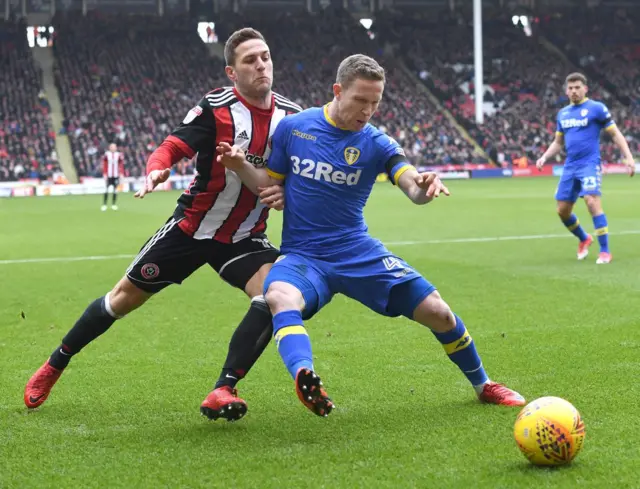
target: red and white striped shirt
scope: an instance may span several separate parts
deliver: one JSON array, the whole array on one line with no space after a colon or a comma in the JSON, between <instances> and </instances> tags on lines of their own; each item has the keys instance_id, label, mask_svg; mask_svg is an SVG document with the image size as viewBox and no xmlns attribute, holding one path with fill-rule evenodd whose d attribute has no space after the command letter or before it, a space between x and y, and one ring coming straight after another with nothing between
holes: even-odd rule
<instances>
[{"instance_id":1,"label":"red and white striped shirt","mask_svg":"<svg viewBox=\"0 0 640 489\"><path fill-rule=\"evenodd\" d=\"M147 165L147 173L155 169L168 168L184 157L192 157L196 154L196 175L189 187L180 197L174 214L182 230L196 239L212 238L223 243L233 243L265 230L269 209L260 203L258 197L251 192L234 172L228 170L216 161L216 145L222 141L237 145L245 151L247 160L259 168L265 166L270 152L267 142L284 116L303 110L299 106L279 94L273 94L271 108L267 110L254 107L244 100L234 87L225 87L210 92L189 112L182 122L151 156Z\"/></svg>"},{"instance_id":2,"label":"red and white striped shirt","mask_svg":"<svg viewBox=\"0 0 640 489\"><path fill-rule=\"evenodd\" d=\"M116 151L106 151L103 157L103 176L106 178L116 178L124 176L124 158L123 153Z\"/></svg>"}]
</instances>

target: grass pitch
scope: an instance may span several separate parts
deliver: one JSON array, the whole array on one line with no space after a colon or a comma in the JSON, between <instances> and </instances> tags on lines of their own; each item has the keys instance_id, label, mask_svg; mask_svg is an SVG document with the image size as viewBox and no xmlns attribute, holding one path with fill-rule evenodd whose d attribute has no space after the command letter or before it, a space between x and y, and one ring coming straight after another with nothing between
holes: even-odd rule
<instances>
[{"instance_id":1,"label":"grass pitch","mask_svg":"<svg viewBox=\"0 0 640 489\"><path fill-rule=\"evenodd\" d=\"M449 182L453 195L425 207L414 206L392 185L377 184L365 214L372 233L435 283L474 337L489 375L532 399L549 394L566 398L580 410L586 423L586 445L572 466L555 470L532 468L516 448L511 432L518 410L478 404L466 381L427 330L404 319L381 318L355 302L339 296L307 325L313 342L316 366L338 408L325 420L314 416L297 401L293 384L272 344L239 389L249 404L249 415L238 423L210 422L200 417L198 407L218 375L232 331L247 309L246 297L224 284L210 269L203 268L179 287L173 286L124 319L75 358L41 409L28 413L22 401L24 385L91 301L107 292L122 275L133 255L172 212L177 193L158 193L136 202L130 194L120 196L120 211L100 213L101 196L65 197L0 200L0 487L162 487L279 488L288 487L569 488L638 488L640 338L638 323L640 316L640 204L636 180L611 175L605 179L604 205L610 224L613 264L596 267L597 244L585 262L575 261L576 242L554 216L554 178ZM274 213L268 230L274 242L279 242L280 216ZM581 201L576 210L588 231L594 227Z\"/></svg>"}]
</instances>

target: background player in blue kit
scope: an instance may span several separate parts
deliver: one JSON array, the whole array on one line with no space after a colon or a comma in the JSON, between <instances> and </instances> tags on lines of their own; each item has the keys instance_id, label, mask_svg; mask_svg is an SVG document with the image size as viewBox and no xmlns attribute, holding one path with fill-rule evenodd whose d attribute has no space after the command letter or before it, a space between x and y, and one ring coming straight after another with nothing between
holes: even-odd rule
<instances>
[{"instance_id":1,"label":"background player in blue kit","mask_svg":"<svg viewBox=\"0 0 640 489\"><path fill-rule=\"evenodd\" d=\"M579 73L572 73L566 77L566 93L572 103L559 111L557 118L557 129L555 139L536 164L540 170L548 160L557 154L565 147L567 155L562 176L556 193L557 211L563 223L580 241L577 254L579 261L587 257L589 247L594 239L584 231L573 211L573 207L578 197L583 197L593 220L594 227L600 246L600 253L596 263L601 264L611 263L612 257L609 248L607 219L602 207L601 198L601 166L599 141L601 129L605 129L624 155L624 161L632 177L635 172L635 163L627 142L613 120L607 107L602 103L585 98L588 90L586 77Z\"/></svg>"},{"instance_id":2,"label":"background player in blue kit","mask_svg":"<svg viewBox=\"0 0 640 489\"><path fill-rule=\"evenodd\" d=\"M524 397L502 385L489 380L475 346L461 319L453 313L432 284L368 234L363 215L363 209L378 174L385 172L415 204L426 204L448 190L434 173L419 174L407 160L401 148L394 140L367 123L381 102L385 80L384 71L376 61L364 55L354 55L345 59L338 68L333 101L322 108L313 108L283 119L273 136L267 170L257 168L245 161L242 150L224 143L218 145L219 161L238 174L244 183L255 192L272 182L284 182L286 199L281 254L265 282L266 299L273 313L274 334L280 355L295 381L298 398L316 415L327 416L333 407L313 366L311 344L303 323L331 300L334 294L341 293L358 301L379 314L392 317L403 315L430 328L451 359L464 372L481 401L504 405L525 405Z\"/></svg>"}]
</instances>

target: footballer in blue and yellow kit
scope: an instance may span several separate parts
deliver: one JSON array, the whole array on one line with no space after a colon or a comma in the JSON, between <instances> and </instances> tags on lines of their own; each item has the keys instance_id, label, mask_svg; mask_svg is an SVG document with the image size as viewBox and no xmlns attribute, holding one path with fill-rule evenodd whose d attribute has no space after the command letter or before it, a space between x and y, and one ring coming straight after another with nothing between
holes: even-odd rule
<instances>
[{"instance_id":1,"label":"footballer in blue and yellow kit","mask_svg":"<svg viewBox=\"0 0 640 489\"><path fill-rule=\"evenodd\" d=\"M555 197L558 204L558 213L563 223L580 241L576 257L580 260L587 258L589 248L593 242L592 236L585 232L573 210L574 204L579 197L583 197L592 216L595 230L600 247L600 253L596 263L601 264L611 263L612 257L609 247L607 218L601 206L602 166L600 151L600 132L605 129L620 148L625 157L624 161L632 176L635 171L635 164L627 143L617 127L606 105L601 102L591 100L586 97L587 90L586 79L582 74L574 73L566 78L566 93L572 103L559 111L556 122L556 135L554 141L537 163L539 169L564 147L566 151L566 159Z\"/></svg>"},{"instance_id":2,"label":"footballer in blue and yellow kit","mask_svg":"<svg viewBox=\"0 0 640 489\"><path fill-rule=\"evenodd\" d=\"M384 73L375 60L363 55L353 55L343 61L339 68L332 102L323 107L312 108L282 119L272 137L266 172L245 162L231 164L221 156L221 161L236 172L249 188L255 189L275 181L284 182L285 203L281 249L282 254L273 266L265 281L265 296L273 314L274 335L279 352L296 385L298 397L316 415L327 416L334 406L313 367L311 342L303 324L339 293L355 299L377 313L387 316L404 316L429 327L443 346L450 359L461 369L482 401L496 404L524 405L524 397L502 385L489 380L473 341L461 319L452 312L431 283L402 259L389 251L381 242L370 235L363 216L363 210L378 175L383 172L417 204L425 204L442 192L448 195L448 190L434 174L419 174L407 160L403 150L396 141L368 123L382 96L384 82L377 73ZM346 72L353 73L363 69L361 76L345 77ZM218 150L225 155L232 155L228 146Z\"/></svg>"}]
</instances>

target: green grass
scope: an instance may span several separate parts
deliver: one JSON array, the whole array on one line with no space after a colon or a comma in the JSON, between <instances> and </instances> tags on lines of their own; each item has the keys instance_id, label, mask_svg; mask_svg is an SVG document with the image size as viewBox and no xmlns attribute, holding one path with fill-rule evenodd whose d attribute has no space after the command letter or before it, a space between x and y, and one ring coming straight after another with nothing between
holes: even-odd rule
<instances>
[{"instance_id":1,"label":"green grass","mask_svg":"<svg viewBox=\"0 0 640 489\"><path fill-rule=\"evenodd\" d=\"M549 394L567 398L582 412L588 432L585 447L572 466L553 471L531 467L517 449L511 433L517 410L478 404L466 382L427 330L406 320L383 318L340 296L307 325L313 342L316 366L338 408L327 420L315 417L299 404L291 382L272 344L240 388L249 405L249 416L237 423L207 422L197 410L218 374L231 333L247 308L247 300L204 267L180 287L171 287L125 319L75 358L43 408L29 413L21 402L24 385L91 301L107 292L123 273L130 259L0 264L0 487L211 487L230 488L341 487L518 488L547 487L636 488L640 415L638 408L640 281L639 235L615 233L640 230L637 182L624 177L606 178L604 206L609 217L614 261L610 266L595 266L595 252L584 262L575 261L575 244L554 216L554 178L450 182L453 196L426 207L413 206L391 185L377 185L366 212L371 232L435 283L455 311L464 318L492 378L507 383L531 399ZM0 260L133 254L171 213L177 193L157 193L141 202L123 194L118 212L99 212L100 196L0 200ZM558 237L520 240L450 242L455 239L562 234ZM281 216L273 215L270 236L278 242ZM593 225L581 202L577 214L589 231Z\"/></svg>"}]
</instances>

